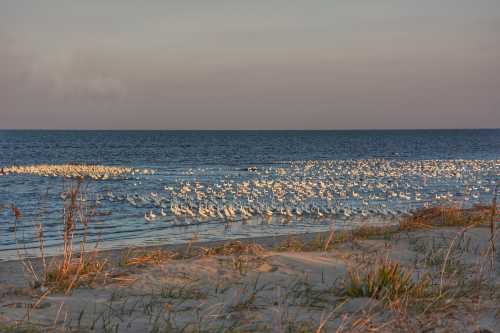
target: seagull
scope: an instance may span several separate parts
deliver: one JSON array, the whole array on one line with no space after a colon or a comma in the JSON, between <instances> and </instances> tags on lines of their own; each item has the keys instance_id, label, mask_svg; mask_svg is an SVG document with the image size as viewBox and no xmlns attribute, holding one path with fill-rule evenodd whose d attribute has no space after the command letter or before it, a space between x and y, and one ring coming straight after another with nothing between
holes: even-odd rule
<instances>
[{"instance_id":1,"label":"seagull","mask_svg":"<svg viewBox=\"0 0 500 333\"><path fill-rule=\"evenodd\" d=\"M144 215L144 219L148 222L151 222L155 220L156 218L156 216L152 211L151 209L149 213L147 211Z\"/></svg>"}]
</instances>

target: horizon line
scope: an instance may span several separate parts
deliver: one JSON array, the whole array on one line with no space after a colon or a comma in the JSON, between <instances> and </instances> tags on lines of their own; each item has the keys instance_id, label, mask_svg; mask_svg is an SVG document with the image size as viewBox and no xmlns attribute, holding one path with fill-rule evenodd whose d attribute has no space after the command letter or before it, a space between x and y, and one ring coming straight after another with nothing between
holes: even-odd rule
<instances>
[{"instance_id":1,"label":"horizon line","mask_svg":"<svg viewBox=\"0 0 500 333\"><path fill-rule=\"evenodd\" d=\"M188 129L151 129L129 128L118 129L100 128L0 128L0 131L118 131L159 131L169 131L174 132L191 131L220 132L224 131L241 132L259 131L264 132L280 132L293 131L297 132L302 131L316 131L320 132L335 131L417 131L440 130L500 130L500 127L472 127L470 128L356 128L334 129L307 129L309 128L301 129L294 128L288 129L259 129L255 128L249 129L202 129L198 128Z\"/></svg>"}]
</instances>

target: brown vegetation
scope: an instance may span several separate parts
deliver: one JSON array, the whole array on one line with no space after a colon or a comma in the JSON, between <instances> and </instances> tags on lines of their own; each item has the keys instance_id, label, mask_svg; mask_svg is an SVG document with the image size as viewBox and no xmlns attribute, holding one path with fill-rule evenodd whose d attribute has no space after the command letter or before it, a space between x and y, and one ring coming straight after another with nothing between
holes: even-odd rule
<instances>
[{"instance_id":1,"label":"brown vegetation","mask_svg":"<svg viewBox=\"0 0 500 333\"><path fill-rule=\"evenodd\" d=\"M106 268L107 260L98 258L98 249L96 244L90 252L88 247L87 232L94 207L88 207L82 191L82 178L70 182L66 191L67 195L63 200L63 251L61 256L47 258L45 252L45 242L42 221L38 226L38 234L40 261L35 259L21 258L32 279L30 284L35 287L56 291L64 291L65 294L69 294L73 288L83 285L90 285L99 278ZM76 234L77 229L81 230L78 238Z\"/></svg>"}]
</instances>

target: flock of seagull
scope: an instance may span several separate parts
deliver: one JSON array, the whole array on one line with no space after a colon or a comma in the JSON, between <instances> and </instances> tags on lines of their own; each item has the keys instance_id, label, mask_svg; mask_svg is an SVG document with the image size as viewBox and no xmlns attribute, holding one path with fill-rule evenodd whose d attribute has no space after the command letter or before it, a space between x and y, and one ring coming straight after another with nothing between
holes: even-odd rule
<instances>
[{"instance_id":1,"label":"flock of seagull","mask_svg":"<svg viewBox=\"0 0 500 333\"><path fill-rule=\"evenodd\" d=\"M144 210L144 220L149 223L157 220L180 221L188 224L209 221L244 221L255 219L269 222L275 219L285 222L306 219L313 221L337 219L395 218L410 214L418 207L459 201L470 205L487 199L491 194L500 173L500 160L421 160L415 161L370 159L366 160L327 160L279 162L277 166L263 168L249 167L244 176L237 179L226 176L216 180L204 178L202 169L198 176L191 170L187 173L188 177L166 185L159 191L146 194L132 193L118 194L108 191L96 199L124 203Z\"/></svg>"},{"instance_id":2,"label":"flock of seagull","mask_svg":"<svg viewBox=\"0 0 500 333\"><path fill-rule=\"evenodd\" d=\"M56 177L60 176L68 178L89 178L95 180L99 180L120 179L128 175L145 174L153 174L155 170L147 169L142 169L123 167L97 165L79 164L37 164L39 165L17 166L13 166L2 168L0 170L0 175L19 174L25 174L48 177Z\"/></svg>"},{"instance_id":3,"label":"flock of seagull","mask_svg":"<svg viewBox=\"0 0 500 333\"><path fill-rule=\"evenodd\" d=\"M270 167L260 167L252 166L236 177L230 174L208 176L208 169L188 170L176 181L165 184L161 190L144 194L133 192L116 194L109 190L97 193L95 198L98 205L103 199L113 203L123 203L143 210L145 222L153 222L157 220L178 221L188 224L210 221L244 221L255 219L268 222L278 219L282 222L306 219L313 221L328 219L365 219L370 217L395 218L410 214L418 207L455 202L471 205L489 199L500 175L500 160L402 160L369 159L365 160L323 160L279 162ZM139 175L154 175L155 170L124 167L78 164L62 164L58 165L40 164L29 166L14 166L0 169L0 175L17 174L29 174L39 176L61 176L69 178L83 177L95 180L138 179Z\"/></svg>"}]
</instances>

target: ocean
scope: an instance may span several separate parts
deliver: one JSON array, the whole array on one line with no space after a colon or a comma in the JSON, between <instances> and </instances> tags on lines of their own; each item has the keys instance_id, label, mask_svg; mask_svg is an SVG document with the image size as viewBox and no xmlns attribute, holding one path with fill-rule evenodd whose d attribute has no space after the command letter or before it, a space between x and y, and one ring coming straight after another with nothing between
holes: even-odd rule
<instances>
[{"instance_id":1,"label":"ocean","mask_svg":"<svg viewBox=\"0 0 500 333\"><path fill-rule=\"evenodd\" d=\"M184 243L195 237L199 240L217 240L319 231L333 227L348 227L358 223L376 223L372 221L394 220L398 214L406 214L424 205L431 205L446 201L469 205L489 202L500 173L500 129L478 130L370 130L348 131L88 131L0 130L0 167L5 168L16 165L83 163L153 170L153 174L140 172L127 177L85 181L84 190L89 202L97 202L98 210L105 213L93 217L88 232L91 241L99 241L101 248L118 248L144 245ZM18 248L34 249L38 247L36 226L42 223L48 252L61 246L62 224L62 194L69 182L60 177L47 177L25 174L0 175L0 260L13 259ZM221 212L225 206L237 212L230 218L216 216L214 210ZM22 214L17 223L11 209L14 204ZM172 213L177 209L194 211L196 216ZM273 211L272 219L262 217L265 210ZM155 215L154 221L145 221L145 213Z\"/></svg>"}]
</instances>

